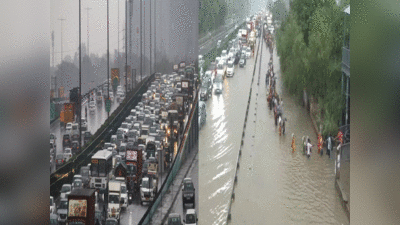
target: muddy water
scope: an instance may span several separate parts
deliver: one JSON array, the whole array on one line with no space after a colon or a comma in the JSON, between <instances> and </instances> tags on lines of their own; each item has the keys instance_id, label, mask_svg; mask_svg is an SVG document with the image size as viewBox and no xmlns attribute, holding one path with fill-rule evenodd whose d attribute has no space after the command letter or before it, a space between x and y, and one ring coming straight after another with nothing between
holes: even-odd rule
<instances>
[{"instance_id":1,"label":"muddy water","mask_svg":"<svg viewBox=\"0 0 400 225\"><path fill-rule=\"evenodd\" d=\"M267 108L265 77L270 56L264 42L262 54L261 72L259 77L259 62L257 63L249 114L241 159L235 198L231 211L232 215L231 224L350 224L341 206L334 184L334 159L323 156L316 155L316 147L310 159L306 159L301 152L301 137L309 135L312 143L316 145L316 138L311 121L306 111L299 103L298 98L291 97L283 87L276 51L274 51L274 67L277 78L277 89L284 102L284 115L287 119L287 125L286 134L279 136L278 131L274 124L273 113ZM255 59L248 60L245 68L236 68L236 76L225 81L223 94L219 96L214 94L207 102L207 122L200 132L199 176L200 186L200 195L199 224L224 224L227 213L237 156L239 149ZM297 151L292 154L291 147L291 133L295 134Z\"/></svg>"}]
</instances>

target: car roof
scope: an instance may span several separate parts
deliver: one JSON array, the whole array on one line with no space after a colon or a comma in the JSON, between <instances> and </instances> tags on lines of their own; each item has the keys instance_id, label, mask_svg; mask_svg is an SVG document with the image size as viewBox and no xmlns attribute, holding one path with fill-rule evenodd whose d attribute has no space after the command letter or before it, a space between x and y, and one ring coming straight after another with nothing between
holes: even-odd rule
<instances>
[{"instance_id":1,"label":"car roof","mask_svg":"<svg viewBox=\"0 0 400 225\"><path fill-rule=\"evenodd\" d=\"M196 214L195 210L193 209L187 209L186 214Z\"/></svg>"},{"instance_id":2,"label":"car roof","mask_svg":"<svg viewBox=\"0 0 400 225\"><path fill-rule=\"evenodd\" d=\"M169 217L180 217L180 214L176 213L171 213L170 212Z\"/></svg>"}]
</instances>

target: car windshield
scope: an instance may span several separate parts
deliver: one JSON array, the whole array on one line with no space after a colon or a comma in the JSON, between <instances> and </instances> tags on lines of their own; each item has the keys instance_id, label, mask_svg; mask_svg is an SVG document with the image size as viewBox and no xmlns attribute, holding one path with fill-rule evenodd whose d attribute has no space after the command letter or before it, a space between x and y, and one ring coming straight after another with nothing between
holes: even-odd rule
<instances>
[{"instance_id":1,"label":"car windshield","mask_svg":"<svg viewBox=\"0 0 400 225\"><path fill-rule=\"evenodd\" d=\"M169 218L169 222L172 224L170 225L179 224L180 224L181 221L180 220L178 217L172 217L174 218Z\"/></svg>"},{"instance_id":2,"label":"car windshield","mask_svg":"<svg viewBox=\"0 0 400 225\"><path fill-rule=\"evenodd\" d=\"M53 203L53 199L51 197L50 199L50 205L54 204Z\"/></svg>"},{"instance_id":3,"label":"car windshield","mask_svg":"<svg viewBox=\"0 0 400 225\"><path fill-rule=\"evenodd\" d=\"M114 204L118 204L119 202L119 200L118 195L109 195L109 203Z\"/></svg>"},{"instance_id":4,"label":"car windshield","mask_svg":"<svg viewBox=\"0 0 400 225\"><path fill-rule=\"evenodd\" d=\"M151 127L150 129L150 133L156 133L156 127Z\"/></svg>"},{"instance_id":5,"label":"car windshield","mask_svg":"<svg viewBox=\"0 0 400 225\"><path fill-rule=\"evenodd\" d=\"M71 153L71 150L70 149L66 149L65 148L64 153L69 154Z\"/></svg>"},{"instance_id":6,"label":"car windshield","mask_svg":"<svg viewBox=\"0 0 400 225\"><path fill-rule=\"evenodd\" d=\"M121 127L124 128L128 128L128 125L126 124L122 124Z\"/></svg>"},{"instance_id":7,"label":"car windshield","mask_svg":"<svg viewBox=\"0 0 400 225\"><path fill-rule=\"evenodd\" d=\"M217 67L217 69L220 69L218 70L223 69L223 64L218 64Z\"/></svg>"},{"instance_id":8,"label":"car windshield","mask_svg":"<svg viewBox=\"0 0 400 225\"><path fill-rule=\"evenodd\" d=\"M85 168L86 169L81 169L81 173L79 173L83 176L89 176L89 170Z\"/></svg>"},{"instance_id":9,"label":"car windshield","mask_svg":"<svg viewBox=\"0 0 400 225\"><path fill-rule=\"evenodd\" d=\"M148 135L148 130L142 130L142 135Z\"/></svg>"},{"instance_id":10,"label":"car windshield","mask_svg":"<svg viewBox=\"0 0 400 225\"><path fill-rule=\"evenodd\" d=\"M58 154L56 157L56 159L63 159L63 155L62 154Z\"/></svg>"},{"instance_id":11,"label":"car windshield","mask_svg":"<svg viewBox=\"0 0 400 225\"><path fill-rule=\"evenodd\" d=\"M68 201L62 201L61 200L60 205L58 209L68 209Z\"/></svg>"},{"instance_id":12,"label":"car windshield","mask_svg":"<svg viewBox=\"0 0 400 225\"><path fill-rule=\"evenodd\" d=\"M193 184L191 183L185 183L184 186L184 190L189 191L193 191L194 189Z\"/></svg>"},{"instance_id":13,"label":"car windshield","mask_svg":"<svg viewBox=\"0 0 400 225\"><path fill-rule=\"evenodd\" d=\"M71 189L69 186L63 186L61 190L62 193L68 192L72 190Z\"/></svg>"},{"instance_id":14,"label":"car windshield","mask_svg":"<svg viewBox=\"0 0 400 225\"><path fill-rule=\"evenodd\" d=\"M85 137L90 137L92 135L88 132L86 132L85 135Z\"/></svg>"},{"instance_id":15,"label":"car windshield","mask_svg":"<svg viewBox=\"0 0 400 225\"><path fill-rule=\"evenodd\" d=\"M186 217L186 223L195 223L196 221L195 215L193 214L187 214Z\"/></svg>"},{"instance_id":16,"label":"car windshield","mask_svg":"<svg viewBox=\"0 0 400 225\"><path fill-rule=\"evenodd\" d=\"M114 225L118 224L114 221L108 220L107 222L106 220L106 225Z\"/></svg>"},{"instance_id":17,"label":"car windshield","mask_svg":"<svg viewBox=\"0 0 400 225\"><path fill-rule=\"evenodd\" d=\"M127 165L128 168L127 173L129 175L135 175L136 173L136 166L131 164Z\"/></svg>"},{"instance_id":18,"label":"car windshield","mask_svg":"<svg viewBox=\"0 0 400 225\"><path fill-rule=\"evenodd\" d=\"M121 192L125 193L126 192L127 192L126 186L121 186Z\"/></svg>"},{"instance_id":19,"label":"car windshield","mask_svg":"<svg viewBox=\"0 0 400 225\"><path fill-rule=\"evenodd\" d=\"M55 139L55 136L52 134L50 134L50 139Z\"/></svg>"},{"instance_id":20,"label":"car windshield","mask_svg":"<svg viewBox=\"0 0 400 225\"><path fill-rule=\"evenodd\" d=\"M233 64L232 63L228 63L228 68L233 68Z\"/></svg>"},{"instance_id":21,"label":"car windshield","mask_svg":"<svg viewBox=\"0 0 400 225\"><path fill-rule=\"evenodd\" d=\"M82 186L82 182L80 181L75 181L74 183L74 187L78 187Z\"/></svg>"},{"instance_id":22,"label":"car windshield","mask_svg":"<svg viewBox=\"0 0 400 225\"><path fill-rule=\"evenodd\" d=\"M221 83L222 82L222 78L218 76L215 80L215 83Z\"/></svg>"},{"instance_id":23,"label":"car windshield","mask_svg":"<svg viewBox=\"0 0 400 225\"><path fill-rule=\"evenodd\" d=\"M152 182L149 182L149 180L143 180L142 187L151 188L152 188Z\"/></svg>"}]
</instances>

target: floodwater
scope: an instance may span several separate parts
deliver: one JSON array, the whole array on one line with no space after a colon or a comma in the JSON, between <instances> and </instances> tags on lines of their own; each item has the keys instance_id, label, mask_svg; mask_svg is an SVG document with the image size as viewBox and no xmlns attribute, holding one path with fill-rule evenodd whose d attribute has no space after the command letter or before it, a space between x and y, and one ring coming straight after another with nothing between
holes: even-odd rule
<instances>
[{"instance_id":1,"label":"floodwater","mask_svg":"<svg viewBox=\"0 0 400 225\"><path fill-rule=\"evenodd\" d=\"M316 154L316 146L310 160L301 153L301 136L310 136L312 144L316 144L316 137L311 120L306 111L301 105L298 98L290 96L282 85L278 59L274 49L274 67L277 78L277 90L283 100L284 115L287 119L285 134L280 137L273 121L273 112L268 109L266 97L267 91L265 80L270 54L264 42L262 50L261 72L259 76L260 56L257 63L254 78L253 88L238 175L238 180L235 190L235 198L231 210L231 224L350 224L343 209L334 184L335 178L334 156L330 160L324 153L322 157ZM207 102L207 121L200 131L199 154L200 207L199 212L199 224L225 224L228 213L236 165L241 139L255 61L255 57L251 57L244 68L236 67L234 77L225 79L223 92L220 96L214 94ZM291 146L292 132L296 139L296 152L292 153Z\"/></svg>"}]
</instances>

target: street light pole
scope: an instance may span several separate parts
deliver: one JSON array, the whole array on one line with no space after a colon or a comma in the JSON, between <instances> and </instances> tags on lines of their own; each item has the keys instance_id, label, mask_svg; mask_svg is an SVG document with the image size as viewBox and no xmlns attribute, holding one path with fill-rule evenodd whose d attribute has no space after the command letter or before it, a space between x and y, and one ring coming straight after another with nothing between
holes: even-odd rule
<instances>
[{"instance_id":1,"label":"street light pole","mask_svg":"<svg viewBox=\"0 0 400 225\"><path fill-rule=\"evenodd\" d=\"M79 108L79 140L79 150L81 151L82 142L81 123L82 108L81 99L81 74L82 70L81 59L81 0L79 0L79 96L78 100Z\"/></svg>"},{"instance_id":2,"label":"street light pole","mask_svg":"<svg viewBox=\"0 0 400 225\"><path fill-rule=\"evenodd\" d=\"M109 1L107 0L107 84L108 82L107 89L107 101L109 98L109 89L110 85L109 78L109 70L110 72L109 65ZM109 117L109 110L107 113L108 119Z\"/></svg>"},{"instance_id":3,"label":"street light pole","mask_svg":"<svg viewBox=\"0 0 400 225\"><path fill-rule=\"evenodd\" d=\"M141 72L140 77L140 82L142 82L142 76L143 72L142 67L142 55L143 57L142 50L142 0L140 0L140 74Z\"/></svg>"},{"instance_id":4,"label":"street light pole","mask_svg":"<svg viewBox=\"0 0 400 225\"><path fill-rule=\"evenodd\" d=\"M62 26L63 28L62 23L63 21L67 19L61 19L63 18L59 19L57 19L61 21L61 56L60 65L62 63L63 57L63 51L62 36Z\"/></svg>"},{"instance_id":5,"label":"street light pole","mask_svg":"<svg viewBox=\"0 0 400 225\"><path fill-rule=\"evenodd\" d=\"M152 26L151 22L152 24L151 10L152 12L151 4L151 0L150 1L150 76L152 73L151 74L152 70L152 42L151 35L152 31L151 26L152 28L151 24Z\"/></svg>"},{"instance_id":6,"label":"street light pole","mask_svg":"<svg viewBox=\"0 0 400 225\"><path fill-rule=\"evenodd\" d=\"M125 9L126 8L125 12L126 10L125 19L126 19L125 22L125 47L126 45L125 50L126 59L125 72L125 92L127 95L127 75L128 69L127 65L128 53L127 55L128 49L128 44L127 46L128 41L127 36L128 32L127 31L128 17L128 13L127 9L128 3L127 5L127 0L125 0L126 4L126 5Z\"/></svg>"}]
</instances>

